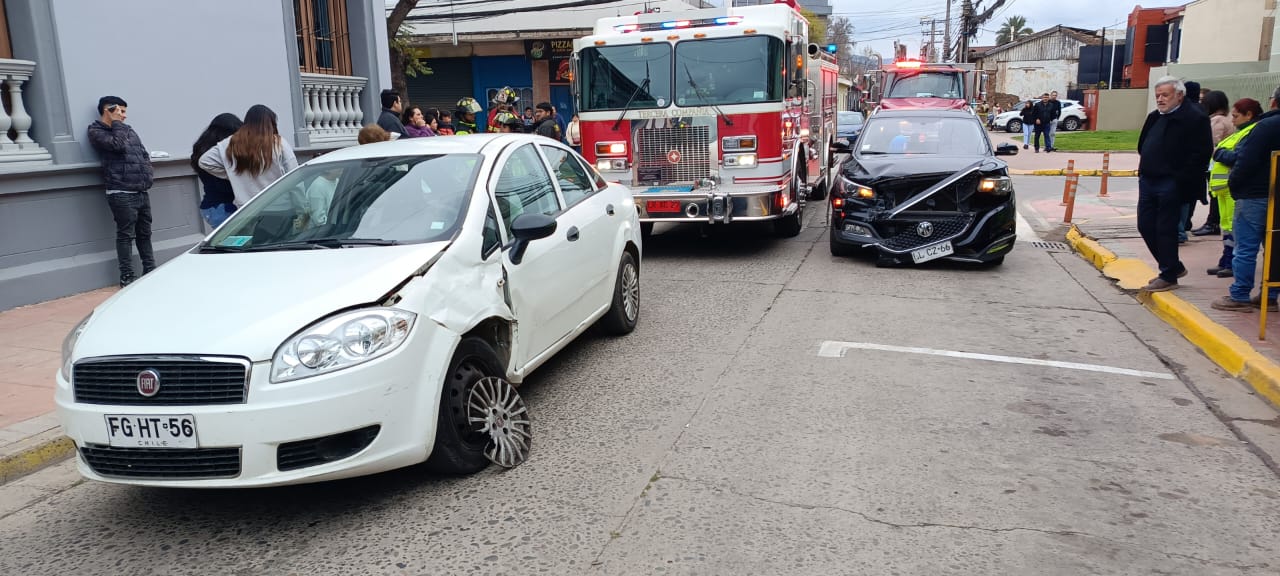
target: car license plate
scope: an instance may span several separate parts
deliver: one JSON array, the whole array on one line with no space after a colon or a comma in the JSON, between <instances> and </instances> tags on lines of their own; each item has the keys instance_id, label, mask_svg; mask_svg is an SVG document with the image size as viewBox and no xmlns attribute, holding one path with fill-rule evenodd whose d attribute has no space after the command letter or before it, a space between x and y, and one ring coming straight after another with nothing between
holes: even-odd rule
<instances>
[{"instance_id":1,"label":"car license plate","mask_svg":"<svg viewBox=\"0 0 1280 576\"><path fill-rule=\"evenodd\" d=\"M105 416L110 447L157 448L199 448L195 418L191 415L127 415L109 414Z\"/></svg>"},{"instance_id":2,"label":"car license plate","mask_svg":"<svg viewBox=\"0 0 1280 576\"><path fill-rule=\"evenodd\" d=\"M949 241L929 246L911 252L914 263L921 263L950 255L954 253L953 244Z\"/></svg>"},{"instance_id":3,"label":"car license plate","mask_svg":"<svg viewBox=\"0 0 1280 576\"><path fill-rule=\"evenodd\" d=\"M652 200L647 202L646 206L647 212L675 213L679 213L681 209L681 205L680 201L672 200Z\"/></svg>"}]
</instances>

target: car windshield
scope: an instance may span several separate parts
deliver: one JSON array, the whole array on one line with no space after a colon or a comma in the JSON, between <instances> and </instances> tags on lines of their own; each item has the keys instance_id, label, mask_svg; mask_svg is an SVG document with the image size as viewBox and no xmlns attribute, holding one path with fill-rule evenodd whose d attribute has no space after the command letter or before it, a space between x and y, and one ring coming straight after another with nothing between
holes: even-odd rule
<instances>
[{"instance_id":1,"label":"car windshield","mask_svg":"<svg viewBox=\"0 0 1280 576\"><path fill-rule=\"evenodd\" d=\"M434 242L451 238L460 225L475 181L481 158L478 154L446 154L371 158L319 163L301 166L271 185L231 217L202 247L240 251Z\"/></svg>"},{"instance_id":2,"label":"car windshield","mask_svg":"<svg viewBox=\"0 0 1280 576\"><path fill-rule=\"evenodd\" d=\"M864 120L862 114L857 112L838 112L837 119L837 127L856 127L862 125Z\"/></svg>"},{"instance_id":3,"label":"car windshield","mask_svg":"<svg viewBox=\"0 0 1280 576\"><path fill-rule=\"evenodd\" d=\"M677 105L687 107L781 101L783 93L782 73L783 47L781 40L765 36L748 36L744 37L685 41L679 43L676 48L675 80Z\"/></svg>"},{"instance_id":4,"label":"car windshield","mask_svg":"<svg viewBox=\"0 0 1280 576\"><path fill-rule=\"evenodd\" d=\"M956 73L930 72L922 72L914 74L900 75L893 84L887 97L894 98L929 97L944 98L961 98L960 76Z\"/></svg>"},{"instance_id":5,"label":"car windshield","mask_svg":"<svg viewBox=\"0 0 1280 576\"><path fill-rule=\"evenodd\" d=\"M630 109L660 108L668 106L671 100L672 46L666 43L647 43L638 45L594 47L586 48L581 51L578 79L583 111L598 110L621 110L630 102Z\"/></svg>"},{"instance_id":6,"label":"car windshield","mask_svg":"<svg viewBox=\"0 0 1280 576\"><path fill-rule=\"evenodd\" d=\"M943 118L919 116L905 117L881 117L872 117L864 129L858 147L858 155L895 154L962 156L986 155L990 152L988 141L978 122L971 118Z\"/></svg>"}]
</instances>

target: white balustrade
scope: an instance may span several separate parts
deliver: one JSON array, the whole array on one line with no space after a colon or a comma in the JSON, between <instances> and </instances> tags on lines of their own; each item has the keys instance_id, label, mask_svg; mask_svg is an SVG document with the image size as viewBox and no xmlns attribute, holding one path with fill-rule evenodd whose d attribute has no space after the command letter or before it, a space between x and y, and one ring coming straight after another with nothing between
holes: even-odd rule
<instances>
[{"instance_id":1,"label":"white balustrade","mask_svg":"<svg viewBox=\"0 0 1280 576\"><path fill-rule=\"evenodd\" d=\"M0 59L0 97L7 106L0 105L0 166L12 163L37 164L51 164L51 154L32 139L29 134L33 119L27 112L22 87L31 77L36 67L36 62L20 60Z\"/></svg>"},{"instance_id":2,"label":"white balustrade","mask_svg":"<svg viewBox=\"0 0 1280 576\"><path fill-rule=\"evenodd\" d=\"M362 124L363 114L360 104L360 98L367 84L367 78L303 73L301 77L303 92L304 119L312 144L323 143L354 143Z\"/></svg>"}]
</instances>

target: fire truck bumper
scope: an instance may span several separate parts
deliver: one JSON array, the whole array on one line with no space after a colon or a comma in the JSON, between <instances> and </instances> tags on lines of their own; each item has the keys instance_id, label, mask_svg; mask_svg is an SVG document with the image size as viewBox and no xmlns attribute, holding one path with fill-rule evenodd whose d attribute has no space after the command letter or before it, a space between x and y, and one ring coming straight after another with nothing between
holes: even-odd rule
<instances>
[{"instance_id":1,"label":"fire truck bumper","mask_svg":"<svg viewBox=\"0 0 1280 576\"><path fill-rule=\"evenodd\" d=\"M738 221L761 221L777 219L794 213L799 207L785 186L770 186L749 188L737 187L674 193L648 193L637 191L635 200L641 222L693 222L717 224Z\"/></svg>"}]
</instances>

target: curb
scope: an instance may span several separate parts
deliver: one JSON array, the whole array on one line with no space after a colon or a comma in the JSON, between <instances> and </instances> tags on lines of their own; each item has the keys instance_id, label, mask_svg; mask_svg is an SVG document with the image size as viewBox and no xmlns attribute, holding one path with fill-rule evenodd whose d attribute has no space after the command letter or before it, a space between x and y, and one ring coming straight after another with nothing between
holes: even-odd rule
<instances>
[{"instance_id":1,"label":"curb","mask_svg":"<svg viewBox=\"0 0 1280 576\"><path fill-rule=\"evenodd\" d=\"M1259 394L1276 406L1280 406L1280 366L1254 349L1249 343L1230 330L1216 323L1193 305L1169 292L1150 292L1138 291L1136 299L1158 317L1180 332L1183 336L1202 350L1209 358L1234 377L1244 380ZM1074 224L1067 235L1067 242L1085 259L1089 261L1107 277L1116 280L1121 288L1127 290L1139 290L1156 272L1141 260L1118 257L1095 240L1085 237Z\"/></svg>"},{"instance_id":2,"label":"curb","mask_svg":"<svg viewBox=\"0 0 1280 576\"><path fill-rule=\"evenodd\" d=\"M59 427L35 435L5 447L0 455L0 484L6 483L71 457L77 451L74 442L63 434Z\"/></svg>"},{"instance_id":3,"label":"curb","mask_svg":"<svg viewBox=\"0 0 1280 576\"><path fill-rule=\"evenodd\" d=\"M1065 169L1042 169L1036 170L1014 169L1010 169L1009 172L1014 175L1056 176L1061 176L1066 174ZM1109 172L1109 177L1137 177L1137 170L1113 170ZM1103 174L1101 170L1081 170L1073 172L1079 176L1092 177L1099 177Z\"/></svg>"}]
</instances>

